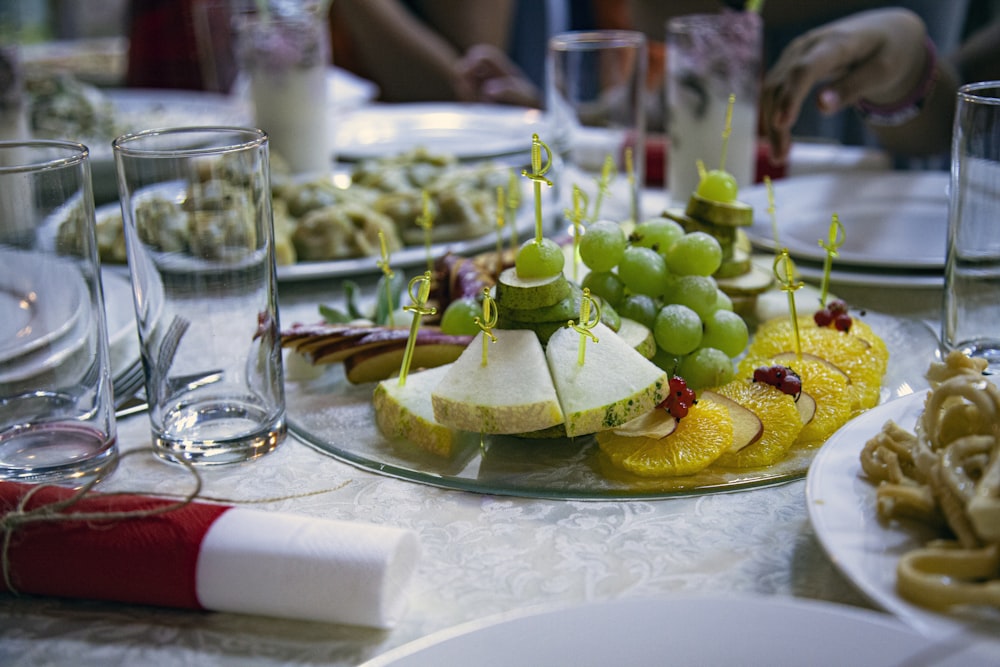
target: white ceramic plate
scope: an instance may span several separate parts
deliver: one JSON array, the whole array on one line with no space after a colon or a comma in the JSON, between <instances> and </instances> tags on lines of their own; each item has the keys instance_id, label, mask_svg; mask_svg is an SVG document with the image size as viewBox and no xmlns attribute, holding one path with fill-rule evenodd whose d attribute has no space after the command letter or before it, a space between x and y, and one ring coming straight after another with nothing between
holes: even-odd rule
<instances>
[{"instance_id":1,"label":"white ceramic plate","mask_svg":"<svg viewBox=\"0 0 1000 667\"><path fill-rule=\"evenodd\" d=\"M139 351L131 284L127 271L120 271L113 269L103 269L102 279L110 352L112 375L117 376L139 357Z\"/></svg>"},{"instance_id":2,"label":"white ceramic plate","mask_svg":"<svg viewBox=\"0 0 1000 667\"><path fill-rule=\"evenodd\" d=\"M483 159L523 152L526 159L529 155L532 133L544 133L544 114L537 109L503 106L448 103L373 104L345 115L336 122L335 147L338 159L350 161L397 154L423 146L435 152L452 154L461 159Z\"/></svg>"},{"instance_id":3,"label":"white ceramic plate","mask_svg":"<svg viewBox=\"0 0 1000 667\"><path fill-rule=\"evenodd\" d=\"M867 286L875 286L908 289L942 289L944 282L943 271L927 271L881 270L838 266L835 264L830 273L830 281L832 285ZM819 285L823 279L824 270L822 265L799 261L794 264L800 277ZM768 271L772 271L774 258L770 256L754 257L754 262Z\"/></svg>"},{"instance_id":4,"label":"white ceramic plate","mask_svg":"<svg viewBox=\"0 0 1000 667\"><path fill-rule=\"evenodd\" d=\"M873 602L925 634L940 635L967 628L970 622L992 636L1000 636L1000 613L966 617L936 613L909 603L897 594L895 570L900 557L909 550L919 547L934 536L933 532L916 524L884 524L879 521L875 508L875 488L863 477L859 456L865 444L890 419L911 432L923 408L924 390L911 395L886 403L853 420L831 437L816 456L808 473L806 491L809 516L820 543L836 566Z\"/></svg>"},{"instance_id":5,"label":"white ceramic plate","mask_svg":"<svg viewBox=\"0 0 1000 667\"><path fill-rule=\"evenodd\" d=\"M885 614L819 601L778 597L680 598L620 600L569 607L522 610L472 622L425 637L363 663L363 667L437 667L443 665L475 665L479 667L518 665L627 665L633 667L671 665L860 665L879 666L926 663L920 659L937 646ZM964 652L961 648L933 663L937 665L988 664L990 647L979 646Z\"/></svg>"},{"instance_id":6,"label":"white ceramic plate","mask_svg":"<svg viewBox=\"0 0 1000 667\"><path fill-rule=\"evenodd\" d=\"M949 175L945 172L860 172L821 174L777 180L773 184L775 205L780 244L788 249L793 258L823 263L826 254L819 241L828 239L832 214L837 214L845 229L845 239L835 260L835 266L887 269L943 269L944 264L948 213L948 195ZM742 190L740 199L754 207L754 223L746 232L755 246L772 250L776 249L768 206L767 190L762 184Z\"/></svg>"},{"instance_id":7,"label":"white ceramic plate","mask_svg":"<svg viewBox=\"0 0 1000 667\"><path fill-rule=\"evenodd\" d=\"M89 320L89 302L86 286L73 266L45 255L29 252L0 250L0 259L6 270L0 277L0 361L8 366L2 375L8 377L25 372L39 363L49 363L51 356L77 343L81 324ZM42 275L57 276L57 284L62 285L62 290L45 289L40 280Z\"/></svg>"}]
</instances>

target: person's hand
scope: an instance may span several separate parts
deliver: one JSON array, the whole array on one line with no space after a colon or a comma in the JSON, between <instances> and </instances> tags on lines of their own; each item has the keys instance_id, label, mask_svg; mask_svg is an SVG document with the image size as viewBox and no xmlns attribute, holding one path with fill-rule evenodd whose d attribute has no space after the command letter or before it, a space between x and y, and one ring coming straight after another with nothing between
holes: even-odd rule
<instances>
[{"instance_id":1,"label":"person's hand","mask_svg":"<svg viewBox=\"0 0 1000 667\"><path fill-rule=\"evenodd\" d=\"M920 81L926 62L926 28L919 16L907 10L895 8L862 12L815 29L795 39L785 50L766 76L762 88L760 108L763 130L770 143L772 160L780 163L787 157L791 142L791 131L807 95L818 84L816 103L822 112L832 114L863 99L874 104L888 105L905 98Z\"/></svg>"},{"instance_id":2,"label":"person's hand","mask_svg":"<svg viewBox=\"0 0 1000 667\"><path fill-rule=\"evenodd\" d=\"M516 64L512 62L504 52L494 46L482 44L471 47L457 65L457 80L456 87L459 98L465 101L495 103L536 107L540 106L541 96L537 88Z\"/></svg>"}]
</instances>

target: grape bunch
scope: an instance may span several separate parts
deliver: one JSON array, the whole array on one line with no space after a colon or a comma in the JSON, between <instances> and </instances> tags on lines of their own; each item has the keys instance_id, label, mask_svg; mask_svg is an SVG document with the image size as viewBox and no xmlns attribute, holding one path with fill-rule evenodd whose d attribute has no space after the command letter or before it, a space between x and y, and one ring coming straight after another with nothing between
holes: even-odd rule
<instances>
[{"instance_id":1,"label":"grape bunch","mask_svg":"<svg viewBox=\"0 0 1000 667\"><path fill-rule=\"evenodd\" d=\"M748 342L749 335L746 323L734 312L731 299L719 289L712 275L721 265L723 254L719 243L712 235L699 231L686 232L678 223L667 218L654 218L642 221L628 238L619 225L610 221L596 221L587 227L579 245L580 258L590 270L580 285L607 301L621 316L640 322L652 330L658 348L652 360L665 370L683 377L692 388L719 386L731 380L734 373L733 358L742 353Z\"/></svg>"}]
</instances>

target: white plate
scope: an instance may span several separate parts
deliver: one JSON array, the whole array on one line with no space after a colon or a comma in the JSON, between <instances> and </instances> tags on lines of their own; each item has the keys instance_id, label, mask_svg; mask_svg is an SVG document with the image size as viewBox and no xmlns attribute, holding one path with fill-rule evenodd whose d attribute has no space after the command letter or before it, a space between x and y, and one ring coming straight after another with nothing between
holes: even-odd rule
<instances>
[{"instance_id":1,"label":"white plate","mask_svg":"<svg viewBox=\"0 0 1000 667\"><path fill-rule=\"evenodd\" d=\"M835 263L830 273L830 281L832 285L864 286L875 286L908 289L942 289L944 282L943 272L894 270L881 270L847 267L838 267ZM824 270L822 265L814 264L798 261L795 266L800 277L819 285L823 279ZM754 260L757 265L768 271L772 271L774 258L770 256L755 256Z\"/></svg>"},{"instance_id":2,"label":"white plate","mask_svg":"<svg viewBox=\"0 0 1000 667\"><path fill-rule=\"evenodd\" d=\"M727 597L712 598L682 597L659 599L633 599L585 604L580 606L522 610L472 622L425 637L363 663L362 667L437 667L443 665L474 665L481 667L520 665L627 666L694 665L732 666L737 665L882 665L927 664L920 658L936 648L933 642L884 614L841 605L810 600L776 597ZM991 647L982 647L936 657L935 665L987 664Z\"/></svg>"},{"instance_id":3,"label":"white plate","mask_svg":"<svg viewBox=\"0 0 1000 667\"><path fill-rule=\"evenodd\" d=\"M859 456L865 444L890 419L911 432L923 408L924 390L887 403L853 420L830 438L815 457L807 477L807 505L811 522L821 544L835 565L873 602L925 634L940 635L967 628L970 620L988 634L1000 637L1000 613L971 618L933 612L909 603L897 594L895 570L899 559L904 553L920 546L933 537L933 532L915 524L884 524L878 520L875 508L876 488L863 477Z\"/></svg>"},{"instance_id":4,"label":"white plate","mask_svg":"<svg viewBox=\"0 0 1000 667\"><path fill-rule=\"evenodd\" d=\"M10 365L2 376L8 377L29 357L36 358L41 351L45 356L62 348L62 343L72 344L74 336L89 309L89 300L86 287L74 266L40 253L4 250L0 254L0 261L5 269L0 278L0 361ZM54 283L62 289L45 289L46 283L40 280L44 274L46 282L55 277Z\"/></svg>"},{"instance_id":5,"label":"white plate","mask_svg":"<svg viewBox=\"0 0 1000 667\"><path fill-rule=\"evenodd\" d=\"M136 360L139 355L138 340L131 284L127 271L123 271L107 268L102 270L102 281L107 324L112 375L117 376Z\"/></svg>"},{"instance_id":6,"label":"white plate","mask_svg":"<svg viewBox=\"0 0 1000 667\"><path fill-rule=\"evenodd\" d=\"M435 152L452 154L463 160L505 156L520 152L527 158L530 150L532 133L544 133L544 116L541 110L506 106L448 103L414 103L410 104L381 104L371 105L345 115L337 121L334 140L337 158L350 161L399 154L422 145Z\"/></svg>"},{"instance_id":7,"label":"white plate","mask_svg":"<svg viewBox=\"0 0 1000 667\"><path fill-rule=\"evenodd\" d=\"M822 174L777 180L773 185L780 244L788 249L793 258L824 262L826 254L819 241L828 239L832 215L836 213L844 226L845 239L833 266L887 269L943 269L947 228L949 175L945 172L861 172ZM740 199L754 207L754 223L746 230L751 242L758 247L775 250L766 188L761 184L742 191Z\"/></svg>"}]
</instances>

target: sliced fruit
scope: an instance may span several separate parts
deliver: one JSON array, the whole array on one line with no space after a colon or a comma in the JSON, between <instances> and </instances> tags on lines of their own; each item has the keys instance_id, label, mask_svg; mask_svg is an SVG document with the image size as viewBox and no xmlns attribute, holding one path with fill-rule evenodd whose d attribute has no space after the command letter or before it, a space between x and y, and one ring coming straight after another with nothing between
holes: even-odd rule
<instances>
[{"instance_id":1,"label":"sliced fruit","mask_svg":"<svg viewBox=\"0 0 1000 667\"><path fill-rule=\"evenodd\" d=\"M724 226L750 226L753 222L753 211L751 206L743 202L738 201L728 202L722 202L710 200L693 193L688 202L685 213L690 217L717 225Z\"/></svg>"},{"instance_id":2,"label":"sliced fruit","mask_svg":"<svg viewBox=\"0 0 1000 667\"><path fill-rule=\"evenodd\" d=\"M545 361L545 355L535 334L528 330L497 330L493 331L498 341L489 344L486 366L482 364L483 334L478 334L450 368L448 372L431 394L434 416L438 422L449 427L479 433L508 434L545 429L563 422L563 413Z\"/></svg>"},{"instance_id":3,"label":"sliced fruit","mask_svg":"<svg viewBox=\"0 0 1000 667\"><path fill-rule=\"evenodd\" d=\"M606 454L613 465L640 476L653 477L679 476L697 473L713 463L724 452L732 446L733 426L728 410L720 404L712 401L703 401L692 406L687 416L678 421L675 430L665 438L632 437L618 434L614 430L599 432L596 437L599 447Z\"/></svg>"},{"instance_id":4,"label":"sliced fruit","mask_svg":"<svg viewBox=\"0 0 1000 667\"><path fill-rule=\"evenodd\" d=\"M555 332L549 340L545 354L548 365L565 418L566 434L570 437L592 433L618 426L654 408L665 396L668 384L666 373L634 350L605 325L598 323L592 330L599 342L587 341L583 365L579 363L580 334L572 328L563 328Z\"/></svg>"},{"instance_id":5,"label":"sliced fruit","mask_svg":"<svg viewBox=\"0 0 1000 667\"><path fill-rule=\"evenodd\" d=\"M845 383L849 383L849 377L842 369L829 361L815 354L804 352L798 355L794 352L789 352L780 353L771 357L771 361L781 363L785 365L790 365L804 361L821 364L827 367L830 372L840 375L843 379Z\"/></svg>"},{"instance_id":6,"label":"sliced fruit","mask_svg":"<svg viewBox=\"0 0 1000 667\"><path fill-rule=\"evenodd\" d=\"M765 466L780 460L789 450L802 429L802 425L793 397L772 386L741 379L718 387L713 391L738 403L753 412L763 424L763 433L755 442L740 450L732 453L724 453L718 460L719 465L742 468Z\"/></svg>"},{"instance_id":7,"label":"sliced fruit","mask_svg":"<svg viewBox=\"0 0 1000 667\"><path fill-rule=\"evenodd\" d=\"M376 422L381 432L389 439L401 438L437 455L449 457L458 443L467 435L435 421L431 399L431 392L441 381L451 366L446 365L407 375L406 384L401 386L397 377L376 384L373 397Z\"/></svg>"},{"instance_id":8,"label":"sliced fruit","mask_svg":"<svg viewBox=\"0 0 1000 667\"><path fill-rule=\"evenodd\" d=\"M561 273L551 277L532 279L523 279L517 276L516 269L512 267L501 272L496 287L496 299L499 307L514 309L533 309L551 306L570 295L571 284Z\"/></svg>"},{"instance_id":9,"label":"sliced fruit","mask_svg":"<svg viewBox=\"0 0 1000 667\"><path fill-rule=\"evenodd\" d=\"M710 391L702 391L699 395L699 400L716 402L726 408L733 423L733 442L727 452L736 452L756 442L762 436L764 427L759 417L752 411L744 407L735 401L716 392Z\"/></svg>"},{"instance_id":10,"label":"sliced fruit","mask_svg":"<svg viewBox=\"0 0 1000 667\"><path fill-rule=\"evenodd\" d=\"M656 408L611 430L616 434L628 437L643 437L655 439L661 439L673 433L679 421L666 410L661 408Z\"/></svg>"},{"instance_id":11,"label":"sliced fruit","mask_svg":"<svg viewBox=\"0 0 1000 667\"><path fill-rule=\"evenodd\" d=\"M563 324L570 319L577 319L579 315L582 297L582 290L570 282L569 295L553 305L529 309L522 309L508 308L498 300L498 307L503 311L503 315L511 320L530 323L541 322L559 322Z\"/></svg>"},{"instance_id":12,"label":"sliced fruit","mask_svg":"<svg viewBox=\"0 0 1000 667\"><path fill-rule=\"evenodd\" d=\"M657 347L652 331L644 325L628 318L621 318L620 328L617 332L624 342L634 349L645 358L651 359L656 352Z\"/></svg>"},{"instance_id":13,"label":"sliced fruit","mask_svg":"<svg viewBox=\"0 0 1000 667\"><path fill-rule=\"evenodd\" d=\"M803 431L812 421L816 414L817 406L817 402L809 393L802 391L796 401L796 407L799 413L800 419L803 425Z\"/></svg>"},{"instance_id":14,"label":"sliced fruit","mask_svg":"<svg viewBox=\"0 0 1000 667\"><path fill-rule=\"evenodd\" d=\"M383 340L380 345L362 347L343 359L345 374L349 382L356 384L380 381L398 375L407 343L407 336L394 336ZM417 336L413 351L410 368L416 370L440 366L455 361L467 346L470 336L450 336L436 332L427 332L435 335Z\"/></svg>"}]
</instances>

